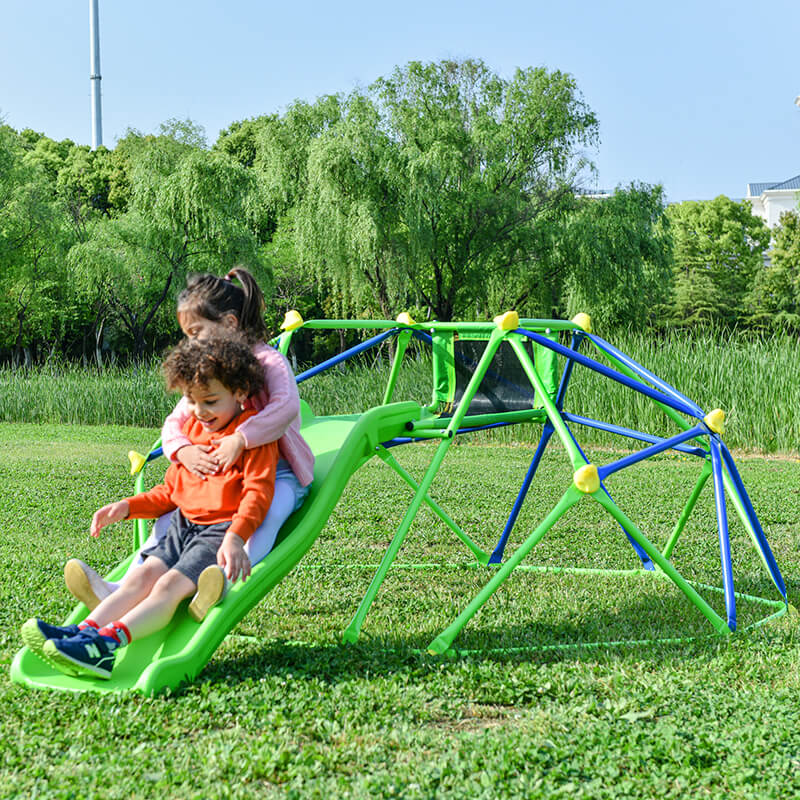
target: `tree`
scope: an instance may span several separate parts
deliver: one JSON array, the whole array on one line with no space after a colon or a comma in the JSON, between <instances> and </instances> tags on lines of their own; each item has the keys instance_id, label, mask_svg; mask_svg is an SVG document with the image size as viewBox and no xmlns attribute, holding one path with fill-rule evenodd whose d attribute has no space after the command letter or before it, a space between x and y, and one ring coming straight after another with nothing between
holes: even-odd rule
<instances>
[{"instance_id":1,"label":"tree","mask_svg":"<svg viewBox=\"0 0 800 800\"><path fill-rule=\"evenodd\" d=\"M147 340L165 307L165 301L173 298L187 270L221 272L239 262L252 269L264 283L268 275L261 269L253 227L254 210L252 200L254 182L252 174L223 154L209 152L166 136L140 138L136 139L131 143L130 200L128 210L118 217L97 222L89 240L73 248L69 255L73 272L94 304L111 310L133 344L134 358L140 358L145 352Z\"/></svg>"},{"instance_id":2,"label":"tree","mask_svg":"<svg viewBox=\"0 0 800 800\"><path fill-rule=\"evenodd\" d=\"M441 320L470 312L483 294L487 281L530 261L536 219L549 214L571 196L574 179L586 163L579 149L596 141L598 122L579 97L572 77L542 68L518 70L510 81L500 78L479 61L423 63L414 62L375 82L367 92L356 91L345 100L341 119L328 127L309 146L308 185L297 211L298 250L322 278L336 286L353 309L368 301L387 316L408 298Z\"/></svg>"},{"instance_id":3,"label":"tree","mask_svg":"<svg viewBox=\"0 0 800 800\"><path fill-rule=\"evenodd\" d=\"M60 329L70 323L74 310L65 300L70 287L63 274L63 257L71 241L65 211L54 191L50 173L44 165L28 157L33 150L26 150L25 143L11 128L3 127L0 131L0 267L0 346L12 347L14 361L30 363L35 346L48 341L52 347ZM48 140L40 138L49 150Z\"/></svg>"},{"instance_id":4,"label":"tree","mask_svg":"<svg viewBox=\"0 0 800 800\"><path fill-rule=\"evenodd\" d=\"M589 311L598 324L607 327L623 324L643 325L653 315L654 309L666 300L670 292L672 273L672 240L665 214L663 187L633 184L625 189L617 188L609 198L598 199L580 198L574 211L564 218L562 225L556 228L558 239L545 263L550 262L549 284L557 286L559 277L564 278L558 308L562 315L570 317L580 311Z\"/></svg>"},{"instance_id":5,"label":"tree","mask_svg":"<svg viewBox=\"0 0 800 800\"><path fill-rule=\"evenodd\" d=\"M253 167L257 153L257 139L258 133L262 127L277 119L276 115L270 115L233 122L228 128L221 130L213 149L225 153L241 165L247 168Z\"/></svg>"},{"instance_id":6,"label":"tree","mask_svg":"<svg viewBox=\"0 0 800 800\"><path fill-rule=\"evenodd\" d=\"M668 207L667 214L672 226L675 248L674 296L668 307L668 313L677 324L688 325L711 323L731 326L746 320L749 314L747 302L752 284L763 267L763 255L770 242L770 231L760 217L755 217L746 202L736 203L722 195L711 201L685 202Z\"/></svg>"},{"instance_id":7,"label":"tree","mask_svg":"<svg viewBox=\"0 0 800 800\"><path fill-rule=\"evenodd\" d=\"M781 214L780 225L773 231L773 245L770 251L770 263L765 269L758 272L748 299L752 310L750 321L756 326L775 329L781 328L800 329L800 213L794 211Z\"/></svg>"}]
</instances>

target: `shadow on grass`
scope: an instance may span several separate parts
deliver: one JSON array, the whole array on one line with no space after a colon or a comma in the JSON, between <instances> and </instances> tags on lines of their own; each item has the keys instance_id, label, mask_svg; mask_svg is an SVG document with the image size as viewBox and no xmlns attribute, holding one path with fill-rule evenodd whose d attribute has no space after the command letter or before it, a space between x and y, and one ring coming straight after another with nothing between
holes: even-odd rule
<instances>
[{"instance_id":1,"label":"shadow on grass","mask_svg":"<svg viewBox=\"0 0 800 800\"><path fill-rule=\"evenodd\" d=\"M336 641L301 642L232 635L201 674L200 681L235 683L257 680L269 674L313 678L331 684L358 679L412 673L417 676L438 673L444 664L517 663L545 664L562 662L613 663L629 661L657 667L672 661L704 661L714 657L734 639L752 634L719 635L694 606L681 596L663 599L655 614L653 604L646 599L617 605L616 609L593 608L591 620L494 624L483 615L480 626L464 628L454 643L455 655L431 656L426 649L440 631L429 626L419 632L372 637L366 632L354 646ZM772 614L776 609L751 603L748 610L740 599L740 628ZM746 590L764 598L777 595L770 581L750 581ZM800 592L800 581L793 582L793 592Z\"/></svg>"}]
</instances>

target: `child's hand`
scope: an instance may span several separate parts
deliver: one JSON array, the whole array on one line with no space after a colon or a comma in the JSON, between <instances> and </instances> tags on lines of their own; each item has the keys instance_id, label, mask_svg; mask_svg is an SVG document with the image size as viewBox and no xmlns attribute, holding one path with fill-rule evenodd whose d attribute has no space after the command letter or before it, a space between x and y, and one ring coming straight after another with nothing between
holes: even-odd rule
<instances>
[{"instance_id":1,"label":"child's hand","mask_svg":"<svg viewBox=\"0 0 800 800\"><path fill-rule=\"evenodd\" d=\"M251 574L251 566L249 558L244 548L244 541L234 533L228 532L225 536L217 554L217 563L224 571L230 581L235 583L241 573L243 582Z\"/></svg>"},{"instance_id":2,"label":"child's hand","mask_svg":"<svg viewBox=\"0 0 800 800\"><path fill-rule=\"evenodd\" d=\"M97 511L93 516L90 531L91 536L98 537L101 529L110 524L126 519L129 514L129 505L126 499L105 506Z\"/></svg>"},{"instance_id":3,"label":"child's hand","mask_svg":"<svg viewBox=\"0 0 800 800\"><path fill-rule=\"evenodd\" d=\"M191 472L205 480L206 474L215 474L218 470L218 461L216 455L210 453L213 448L208 445L187 445L182 447L177 451L176 456L177 460Z\"/></svg>"},{"instance_id":4,"label":"child's hand","mask_svg":"<svg viewBox=\"0 0 800 800\"><path fill-rule=\"evenodd\" d=\"M237 432L221 438L211 440L216 447L213 453L217 460L221 472L228 470L238 459L245 448L245 440L242 434Z\"/></svg>"}]
</instances>

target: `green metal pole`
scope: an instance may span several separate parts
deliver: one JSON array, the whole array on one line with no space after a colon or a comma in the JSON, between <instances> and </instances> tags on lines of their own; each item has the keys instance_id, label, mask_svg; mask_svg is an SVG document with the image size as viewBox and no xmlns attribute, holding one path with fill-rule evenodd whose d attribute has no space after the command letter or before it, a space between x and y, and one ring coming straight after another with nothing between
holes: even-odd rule
<instances>
[{"instance_id":1,"label":"green metal pole","mask_svg":"<svg viewBox=\"0 0 800 800\"><path fill-rule=\"evenodd\" d=\"M464 543L473 554L481 565L486 565L490 556L478 546L471 539L429 495L425 494L424 501L432 510ZM378 456L389 466L414 490L418 490L419 486L390 453L385 447L379 446L377 450Z\"/></svg>"},{"instance_id":2,"label":"green metal pole","mask_svg":"<svg viewBox=\"0 0 800 800\"><path fill-rule=\"evenodd\" d=\"M670 578L687 597L706 617L720 634L730 634L730 630L725 622L682 576L674 567L652 544L636 526L618 507L610 497L601 490L597 490L592 495L619 523L639 544L664 573Z\"/></svg>"},{"instance_id":3,"label":"green metal pole","mask_svg":"<svg viewBox=\"0 0 800 800\"><path fill-rule=\"evenodd\" d=\"M434 477L452 441L451 437L442 440L396 532L353 618L343 633L343 641L347 643L353 643L357 641L365 617L380 587L406 536L423 500L427 494Z\"/></svg>"},{"instance_id":4,"label":"green metal pole","mask_svg":"<svg viewBox=\"0 0 800 800\"><path fill-rule=\"evenodd\" d=\"M357 641L365 617L380 587L406 536L423 500L427 495L432 482L471 402L492 358L506 333L495 326L488 341L485 349L460 402L456 413L451 420L442 440L412 500L410 505L387 550L372 581L353 618L343 633L343 641L353 643Z\"/></svg>"},{"instance_id":5,"label":"green metal pole","mask_svg":"<svg viewBox=\"0 0 800 800\"><path fill-rule=\"evenodd\" d=\"M538 422L544 422L546 416L541 407L529 410L506 412L499 412L487 414L471 415L467 418L467 427L471 428L503 422L509 423ZM445 429L449 424L449 420L445 418L433 417L428 417L421 420L415 420L411 422L411 431L410 435L417 436L419 431L434 429Z\"/></svg>"},{"instance_id":6,"label":"green metal pole","mask_svg":"<svg viewBox=\"0 0 800 800\"><path fill-rule=\"evenodd\" d=\"M517 356L530 381L537 391L543 403L545 412L559 437L571 460L573 468L576 470L587 463L570 434L555 404L549 395L542 381L523 346L517 337L512 337L510 341Z\"/></svg>"},{"instance_id":7,"label":"green metal pole","mask_svg":"<svg viewBox=\"0 0 800 800\"><path fill-rule=\"evenodd\" d=\"M430 643L428 652L435 655L445 653L451 646L454 639L464 626L507 579L515 568L545 534L566 511L581 499L583 495L575 486L570 486L554 508L506 562L499 568L492 578L449 626Z\"/></svg>"},{"instance_id":8,"label":"green metal pole","mask_svg":"<svg viewBox=\"0 0 800 800\"><path fill-rule=\"evenodd\" d=\"M450 420L446 430L452 435L456 434L461 424L493 358L506 334L496 326L492 331L484 351L460 400L456 412Z\"/></svg>"},{"instance_id":9,"label":"green metal pole","mask_svg":"<svg viewBox=\"0 0 800 800\"><path fill-rule=\"evenodd\" d=\"M706 460L704 464L697 482L684 508L673 532L663 552L664 558L669 559L681 533L682 532L709 477L712 473L712 467L710 462Z\"/></svg>"},{"instance_id":10,"label":"green metal pole","mask_svg":"<svg viewBox=\"0 0 800 800\"><path fill-rule=\"evenodd\" d=\"M391 401L403 358L413 332L409 330L404 330L396 337L396 350L389 378L387 384L382 404L385 405Z\"/></svg>"},{"instance_id":11,"label":"green metal pole","mask_svg":"<svg viewBox=\"0 0 800 800\"><path fill-rule=\"evenodd\" d=\"M439 321L419 322L406 326L400 326L396 320L368 320L315 319L303 321L303 327L307 329L384 329L400 327L427 332L438 331L452 331L464 333L486 333L498 328L494 322L443 322ZM518 324L525 329L540 332L568 330L576 330L576 325L572 322L561 320L549 320L521 319Z\"/></svg>"},{"instance_id":12,"label":"green metal pole","mask_svg":"<svg viewBox=\"0 0 800 800\"><path fill-rule=\"evenodd\" d=\"M278 348L277 348L282 355L286 356L292 339L293 334L293 330L289 330L280 335L278 339Z\"/></svg>"}]
</instances>

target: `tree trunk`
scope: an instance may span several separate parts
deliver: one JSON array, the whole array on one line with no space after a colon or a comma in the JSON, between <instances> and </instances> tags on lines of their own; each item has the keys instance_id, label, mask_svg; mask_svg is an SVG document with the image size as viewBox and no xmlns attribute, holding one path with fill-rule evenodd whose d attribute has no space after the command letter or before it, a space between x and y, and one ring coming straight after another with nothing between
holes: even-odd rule
<instances>
[{"instance_id":1,"label":"tree trunk","mask_svg":"<svg viewBox=\"0 0 800 800\"><path fill-rule=\"evenodd\" d=\"M95 331L95 357L97 365L99 371L102 371L103 366L102 349L102 345L105 323L105 318L103 318L98 327L96 324Z\"/></svg>"}]
</instances>

